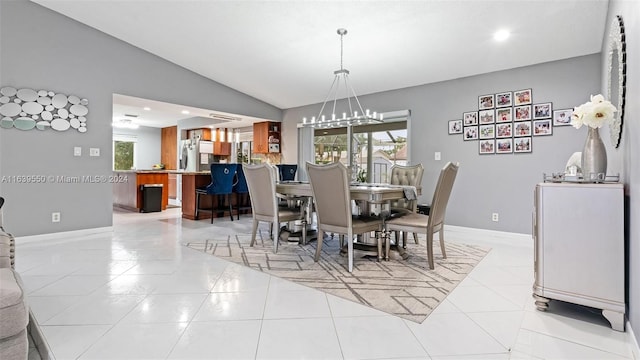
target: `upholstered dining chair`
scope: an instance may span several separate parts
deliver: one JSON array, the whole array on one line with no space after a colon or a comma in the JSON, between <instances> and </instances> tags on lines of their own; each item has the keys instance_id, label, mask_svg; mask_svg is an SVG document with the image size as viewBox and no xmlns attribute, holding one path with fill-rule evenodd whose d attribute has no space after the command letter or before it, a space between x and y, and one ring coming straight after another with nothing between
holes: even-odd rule
<instances>
[{"instance_id":1,"label":"upholstered dining chair","mask_svg":"<svg viewBox=\"0 0 640 360\"><path fill-rule=\"evenodd\" d=\"M404 185L417 187L421 187L424 170L423 164L410 165L406 166L394 164L391 169L391 177L389 183L395 185ZM391 209L392 213L403 213L405 214L411 212L415 213L417 209L417 198L412 200L404 199L399 199L391 202ZM417 233L413 233L415 243L418 244L418 238ZM398 234L396 234L396 238L398 238Z\"/></svg>"},{"instance_id":2,"label":"upholstered dining chair","mask_svg":"<svg viewBox=\"0 0 640 360\"><path fill-rule=\"evenodd\" d=\"M296 164L279 164L275 166L277 166L279 175L279 180L282 181L291 181L295 180L295 176L297 171L298 165Z\"/></svg>"},{"instance_id":3,"label":"upholstered dining chair","mask_svg":"<svg viewBox=\"0 0 640 360\"><path fill-rule=\"evenodd\" d=\"M449 162L443 168L440 173L436 187L434 192L429 215L425 215L416 213L411 213L395 218L386 221L386 229L389 231L414 232L426 232L426 243L430 270L435 268L433 252L433 234L439 231L439 240L443 258L446 258L446 253L444 241L444 223L446 208L452 191L453 185L460 165Z\"/></svg>"},{"instance_id":4,"label":"upholstered dining chair","mask_svg":"<svg viewBox=\"0 0 640 360\"><path fill-rule=\"evenodd\" d=\"M198 220L200 211L211 212L211 223L213 223L214 213L217 212L227 212L222 207L225 201L228 202L229 212L232 222L233 218L231 197L237 166L237 164L225 163L210 163L211 183L205 187L196 189L196 202L195 219ZM211 208L201 208L200 205L202 195L211 196ZM214 205L213 197L217 195L218 205L218 209L214 208L213 203Z\"/></svg>"},{"instance_id":5,"label":"upholstered dining chair","mask_svg":"<svg viewBox=\"0 0 640 360\"><path fill-rule=\"evenodd\" d=\"M245 174L244 175L243 167L239 163L236 170L236 175L234 183L232 188L232 192L236 194L236 205L237 219L239 219L240 213L242 211L251 210L251 205L249 197L249 192Z\"/></svg>"},{"instance_id":6,"label":"upholstered dining chair","mask_svg":"<svg viewBox=\"0 0 640 360\"><path fill-rule=\"evenodd\" d=\"M244 164L243 169L247 183L252 206L253 223L252 230L252 234L250 246L254 245L259 222L261 221L270 223L270 235L274 242L274 253L277 253L280 236L279 226L281 222L286 222L303 219L303 213L296 209L292 209L278 206L278 200L276 196L276 180L277 176L276 169L270 164L250 165ZM277 235L273 235L274 227Z\"/></svg>"},{"instance_id":7,"label":"upholstered dining chair","mask_svg":"<svg viewBox=\"0 0 640 360\"><path fill-rule=\"evenodd\" d=\"M326 165L315 165L307 162L306 169L310 182L316 210L318 235L315 261L319 260L321 252L324 232L328 232L346 235L348 254L348 271L353 272L353 236L379 230L383 227L381 219L352 215L351 199L348 172L346 167L339 162ZM382 240L378 241L378 255L382 256Z\"/></svg>"}]
</instances>

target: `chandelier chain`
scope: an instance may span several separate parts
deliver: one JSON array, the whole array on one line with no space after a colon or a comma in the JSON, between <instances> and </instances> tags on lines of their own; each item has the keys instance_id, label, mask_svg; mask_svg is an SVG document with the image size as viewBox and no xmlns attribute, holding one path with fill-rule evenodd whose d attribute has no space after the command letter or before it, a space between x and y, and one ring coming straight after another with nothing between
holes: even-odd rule
<instances>
[{"instance_id":1,"label":"chandelier chain","mask_svg":"<svg viewBox=\"0 0 640 360\"><path fill-rule=\"evenodd\" d=\"M343 40L344 34L341 33L340 35L341 45L340 66L341 71L342 70L344 69L343 64Z\"/></svg>"}]
</instances>

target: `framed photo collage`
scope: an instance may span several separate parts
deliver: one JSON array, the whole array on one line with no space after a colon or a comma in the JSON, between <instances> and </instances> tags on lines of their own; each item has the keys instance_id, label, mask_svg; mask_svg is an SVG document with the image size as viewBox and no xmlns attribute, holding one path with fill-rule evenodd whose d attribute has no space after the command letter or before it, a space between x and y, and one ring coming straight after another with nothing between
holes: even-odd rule
<instances>
[{"instance_id":1,"label":"framed photo collage","mask_svg":"<svg viewBox=\"0 0 640 360\"><path fill-rule=\"evenodd\" d=\"M452 120L448 122L449 134L462 134L465 141L479 141L478 149L479 154L496 154L531 153L533 137L540 136L548 136L553 134L553 127L570 125L573 109L553 110L552 103L532 103L532 89L517 90L478 96L478 111L464 112L461 120Z\"/></svg>"}]
</instances>

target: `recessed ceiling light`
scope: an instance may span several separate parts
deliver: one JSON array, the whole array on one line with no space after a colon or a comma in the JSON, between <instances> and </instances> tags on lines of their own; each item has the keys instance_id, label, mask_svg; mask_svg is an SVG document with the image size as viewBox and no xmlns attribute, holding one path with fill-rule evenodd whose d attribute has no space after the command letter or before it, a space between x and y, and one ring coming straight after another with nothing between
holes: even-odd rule
<instances>
[{"instance_id":1,"label":"recessed ceiling light","mask_svg":"<svg viewBox=\"0 0 640 360\"><path fill-rule=\"evenodd\" d=\"M150 111L152 109L149 107L144 107L143 109L146 111Z\"/></svg>"},{"instance_id":2,"label":"recessed ceiling light","mask_svg":"<svg viewBox=\"0 0 640 360\"><path fill-rule=\"evenodd\" d=\"M189 111L185 110L184 110L180 113L185 114L189 114Z\"/></svg>"},{"instance_id":3,"label":"recessed ceiling light","mask_svg":"<svg viewBox=\"0 0 640 360\"><path fill-rule=\"evenodd\" d=\"M500 30L498 30L498 31L494 33L494 40L499 41L503 41L507 39L510 35L510 33L508 30L504 29Z\"/></svg>"}]
</instances>

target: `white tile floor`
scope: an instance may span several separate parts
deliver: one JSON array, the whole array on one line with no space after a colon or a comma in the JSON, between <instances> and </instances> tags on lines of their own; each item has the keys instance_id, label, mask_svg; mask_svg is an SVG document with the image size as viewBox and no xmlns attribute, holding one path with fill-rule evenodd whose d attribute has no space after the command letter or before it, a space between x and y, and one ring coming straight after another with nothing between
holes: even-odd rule
<instances>
[{"instance_id":1,"label":"white tile floor","mask_svg":"<svg viewBox=\"0 0 640 360\"><path fill-rule=\"evenodd\" d=\"M17 268L24 280L33 312L56 359L416 359L633 359L629 334L613 331L600 315L572 305L552 301L551 312L536 311L531 296L533 252L531 240L524 236L456 229L447 229L447 241L477 244L493 248L471 273L422 324L404 320L355 303L233 264L185 247L183 243L250 231L250 216L234 222L219 217L212 226L208 220L195 221L181 220L178 208L158 213L143 214L115 211L113 231L67 238L55 237L17 243Z\"/></svg>"}]
</instances>

